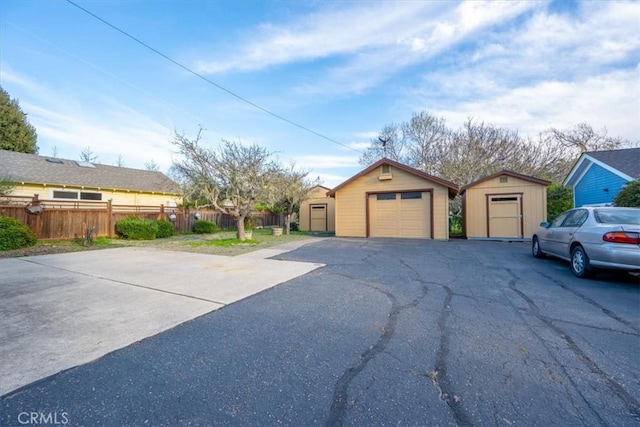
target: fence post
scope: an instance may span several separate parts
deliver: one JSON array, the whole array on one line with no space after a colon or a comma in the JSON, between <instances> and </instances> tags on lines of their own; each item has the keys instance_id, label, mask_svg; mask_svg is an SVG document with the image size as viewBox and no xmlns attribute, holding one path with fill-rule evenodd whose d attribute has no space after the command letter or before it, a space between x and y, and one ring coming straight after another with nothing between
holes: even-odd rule
<instances>
[{"instance_id":1,"label":"fence post","mask_svg":"<svg viewBox=\"0 0 640 427\"><path fill-rule=\"evenodd\" d=\"M39 240L42 236L41 235L41 214L37 214L39 215L35 215L35 227L34 233ZM34 194L32 201L33 205L35 206L39 204L39 194Z\"/></svg>"},{"instance_id":2,"label":"fence post","mask_svg":"<svg viewBox=\"0 0 640 427\"><path fill-rule=\"evenodd\" d=\"M112 238L114 235L113 213L112 206L112 199L107 200L107 219L108 237Z\"/></svg>"}]
</instances>

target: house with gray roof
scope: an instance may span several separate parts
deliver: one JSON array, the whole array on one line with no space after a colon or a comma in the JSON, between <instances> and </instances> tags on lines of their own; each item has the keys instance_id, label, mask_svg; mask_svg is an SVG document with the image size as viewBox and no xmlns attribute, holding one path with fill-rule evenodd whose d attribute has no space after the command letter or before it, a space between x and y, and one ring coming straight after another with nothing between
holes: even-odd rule
<instances>
[{"instance_id":1,"label":"house with gray roof","mask_svg":"<svg viewBox=\"0 0 640 427\"><path fill-rule=\"evenodd\" d=\"M569 173L563 184L566 187L573 187L574 207L601 205L611 205L614 199L621 189L629 182L640 179L640 148L629 148L627 149L586 152L582 154Z\"/></svg>"},{"instance_id":2,"label":"house with gray roof","mask_svg":"<svg viewBox=\"0 0 640 427\"><path fill-rule=\"evenodd\" d=\"M37 193L41 200L84 201L82 202L100 201L104 202L111 200L113 204L141 206L176 206L180 199L179 186L160 171L151 171L89 163L75 160L64 159L0 150L0 177L7 178L14 182L16 186L9 195L14 196L33 196Z\"/></svg>"}]
</instances>

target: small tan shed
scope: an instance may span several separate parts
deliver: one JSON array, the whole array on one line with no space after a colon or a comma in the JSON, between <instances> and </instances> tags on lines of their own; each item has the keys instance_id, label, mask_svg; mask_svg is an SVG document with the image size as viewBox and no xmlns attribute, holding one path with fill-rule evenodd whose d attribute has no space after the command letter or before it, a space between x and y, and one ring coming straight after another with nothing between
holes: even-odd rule
<instances>
[{"instance_id":1,"label":"small tan shed","mask_svg":"<svg viewBox=\"0 0 640 427\"><path fill-rule=\"evenodd\" d=\"M540 222L546 221L547 211L546 188L551 182L533 177L520 174L506 170L499 172L462 187L463 232L468 239L494 239L501 240L508 239L523 240L530 239L539 226Z\"/></svg>"},{"instance_id":2,"label":"small tan shed","mask_svg":"<svg viewBox=\"0 0 640 427\"><path fill-rule=\"evenodd\" d=\"M335 199L326 195L331 190L326 187L318 185L311 190L310 198L303 202L300 207L299 216L299 229L303 231L335 232Z\"/></svg>"},{"instance_id":3,"label":"small tan shed","mask_svg":"<svg viewBox=\"0 0 640 427\"><path fill-rule=\"evenodd\" d=\"M389 159L383 158L330 191L328 195L335 198L336 237L392 237L397 238L448 239L449 200L456 196L458 186L452 183Z\"/></svg>"}]
</instances>

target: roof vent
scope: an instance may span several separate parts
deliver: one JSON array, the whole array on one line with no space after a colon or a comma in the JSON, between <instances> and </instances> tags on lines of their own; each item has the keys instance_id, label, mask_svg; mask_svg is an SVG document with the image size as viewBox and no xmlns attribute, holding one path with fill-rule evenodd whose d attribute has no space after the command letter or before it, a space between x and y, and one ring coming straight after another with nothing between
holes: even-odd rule
<instances>
[{"instance_id":1,"label":"roof vent","mask_svg":"<svg viewBox=\"0 0 640 427\"><path fill-rule=\"evenodd\" d=\"M85 161L76 161L77 166L87 168L95 168L95 167L92 163Z\"/></svg>"},{"instance_id":2,"label":"roof vent","mask_svg":"<svg viewBox=\"0 0 640 427\"><path fill-rule=\"evenodd\" d=\"M45 159L47 162L59 164L63 164L63 161L61 159L53 158L47 158Z\"/></svg>"}]
</instances>

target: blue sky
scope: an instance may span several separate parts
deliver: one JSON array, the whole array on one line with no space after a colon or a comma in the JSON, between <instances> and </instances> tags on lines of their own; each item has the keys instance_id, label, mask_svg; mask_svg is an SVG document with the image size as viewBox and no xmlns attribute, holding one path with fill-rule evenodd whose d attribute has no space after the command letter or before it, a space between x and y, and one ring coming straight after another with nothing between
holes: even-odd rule
<instances>
[{"instance_id":1,"label":"blue sky","mask_svg":"<svg viewBox=\"0 0 640 427\"><path fill-rule=\"evenodd\" d=\"M203 143L214 148L222 138L263 145L285 163L294 162L331 188L359 171L359 152L389 123L409 120L413 112L427 111L445 118L451 127L456 127L469 117L534 135L548 127L568 128L583 122L636 142L640 136L640 2L606 1L389 1L117 0L73 0L88 10L215 83L276 114L340 143L338 144L277 119L232 96L138 44L64 0L3 0L0 4L0 84L19 102L38 132L40 155L52 155L55 146L59 157L77 159L84 147L90 146L101 164L115 164L120 154L127 167L141 168L152 159L166 172L175 156L171 142L174 129L194 137L200 124L204 126Z\"/></svg>"}]
</instances>

